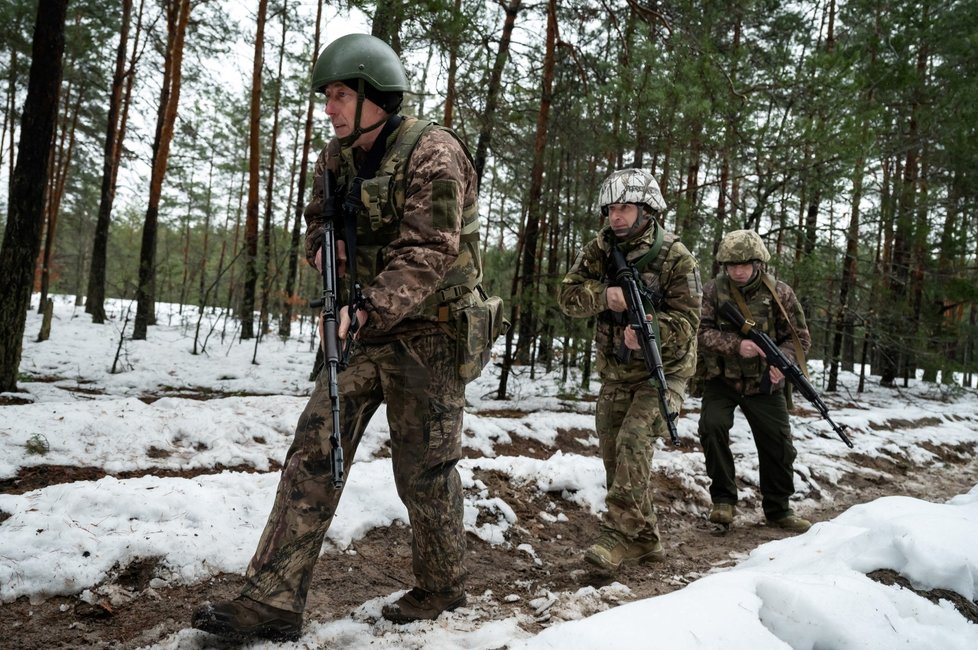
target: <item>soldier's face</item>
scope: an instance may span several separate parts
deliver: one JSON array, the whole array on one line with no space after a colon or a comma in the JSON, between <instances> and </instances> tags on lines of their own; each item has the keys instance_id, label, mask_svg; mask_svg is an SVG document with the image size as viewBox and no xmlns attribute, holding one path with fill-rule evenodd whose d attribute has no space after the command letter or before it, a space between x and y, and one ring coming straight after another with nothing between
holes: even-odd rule
<instances>
[{"instance_id":1,"label":"soldier's face","mask_svg":"<svg viewBox=\"0 0 978 650\"><path fill-rule=\"evenodd\" d=\"M332 125L335 135L339 138L343 138L351 134L355 128L357 97L357 91L340 82L334 82L327 85L325 90L326 102L325 112ZM367 126L377 124L386 114L381 108L365 97L361 110L360 124ZM376 138L377 132L371 131L362 135L353 143L354 147L363 147L366 143L362 141L369 136L370 144Z\"/></svg>"},{"instance_id":2,"label":"soldier's face","mask_svg":"<svg viewBox=\"0 0 978 650\"><path fill-rule=\"evenodd\" d=\"M743 286L751 280L754 273L754 262L744 262L740 263L729 263L724 266L727 274L734 283L739 286Z\"/></svg>"},{"instance_id":3,"label":"soldier's face","mask_svg":"<svg viewBox=\"0 0 978 650\"><path fill-rule=\"evenodd\" d=\"M627 237L639 216L639 206L633 203L613 203L608 206L608 216L609 224L615 233L617 237Z\"/></svg>"}]
</instances>

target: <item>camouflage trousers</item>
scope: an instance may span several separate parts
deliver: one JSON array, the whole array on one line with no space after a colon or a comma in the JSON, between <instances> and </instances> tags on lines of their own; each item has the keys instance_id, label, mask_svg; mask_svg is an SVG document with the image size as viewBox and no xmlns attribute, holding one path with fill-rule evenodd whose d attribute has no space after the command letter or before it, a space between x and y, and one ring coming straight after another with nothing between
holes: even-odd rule
<instances>
[{"instance_id":1,"label":"camouflage trousers","mask_svg":"<svg viewBox=\"0 0 978 650\"><path fill-rule=\"evenodd\" d=\"M607 509L602 518L602 526L617 531L629 539L659 540L659 533L653 499L654 490L651 480L651 471L655 438L667 436L666 422L660 410L657 391L648 381L634 382L613 382L605 381L599 393L596 409L596 426L601 454L606 473ZM682 396L669 390L670 409L677 411L682 403Z\"/></svg>"},{"instance_id":2,"label":"camouflage trousers","mask_svg":"<svg viewBox=\"0 0 978 650\"><path fill-rule=\"evenodd\" d=\"M464 560L463 495L456 465L461 456L461 431L465 384L458 378L454 345L447 345L441 332L380 344L356 345L349 367L339 374L341 432L347 481L357 447L372 415L384 401L387 405L393 469L396 491L408 510L412 535L413 570L418 587L435 592L464 592ZM329 458L332 419L326 372L322 372L300 419L284 464L272 511L247 571L243 595L275 607L302 613L314 568L342 491L333 486Z\"/></svg>"},{"instance_id":3,"label":"camouflage trousers","mask_svg":"<svg viewBox=\"0 0 978 650\"><path fill-rule=\"evenodd\" d=\"M789 500L794 491L793 478L793 464L796 454L792 441L789 419L784 395L781 390L773 394L742 395L718 378L705 381L698 433L704 453L707 472L711 480L710 492L713 503L737 504L737 494L734 459L730 447L730 430L733 425L735 409L739 405L750 426L758 452L759 476L763 512L768 519L777 519L791 513Z\"/></svg>"}]
</instances>

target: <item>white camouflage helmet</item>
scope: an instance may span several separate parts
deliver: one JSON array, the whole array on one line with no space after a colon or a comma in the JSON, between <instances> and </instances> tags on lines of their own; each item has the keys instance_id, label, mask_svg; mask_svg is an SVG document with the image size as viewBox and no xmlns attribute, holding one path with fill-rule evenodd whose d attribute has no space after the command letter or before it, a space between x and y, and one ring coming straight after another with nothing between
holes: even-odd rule
<instances>
[{"instance_id":1,"label":"white camouflage helmet","mask_svg":"<svg viewBox=\"0 0 978 650\"><path fill-rule=\"evenodd\" d=\"M666 209L666 205L657 182L650 172L637 168L629 168L616 171L607 177L602 184L599 191L598 200L603 215L607 215L609 205L617 203L632 203L645 205L654 212L661 213Z\"/></svg>"}]
</instances>

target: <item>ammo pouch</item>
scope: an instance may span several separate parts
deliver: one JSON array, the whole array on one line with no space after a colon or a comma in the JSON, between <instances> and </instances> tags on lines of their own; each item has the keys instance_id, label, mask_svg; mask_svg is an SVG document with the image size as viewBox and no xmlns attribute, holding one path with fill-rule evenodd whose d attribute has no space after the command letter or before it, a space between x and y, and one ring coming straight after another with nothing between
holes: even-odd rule
<instances>
[{"instance_id":1,"label":"ammo pouch","mask_svg":"<svg viewBox=\"0 0 978 650\"><path fill-rule=\"evenodd\" d=\"M487 297L480 284L471 292L449 305L449 321L447 325L456 342L456 358L459 375L463 382L468 383L478 377L491 358L491 349L496 338L507 331L510 325L503 315L503 303L501 298L497 296Z\"/></svg>"}]
</instances>

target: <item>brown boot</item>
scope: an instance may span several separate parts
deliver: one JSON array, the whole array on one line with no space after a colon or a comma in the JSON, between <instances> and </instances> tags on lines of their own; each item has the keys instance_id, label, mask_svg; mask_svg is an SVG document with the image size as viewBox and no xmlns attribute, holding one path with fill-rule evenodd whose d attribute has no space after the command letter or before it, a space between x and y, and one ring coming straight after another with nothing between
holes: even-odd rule
<instances>
[{"instance_id":1,"label":"brown boot","mask_svg":"<svg viewBox=\"0 0 978 650\"><path fill-rule=\"evenodd\" d=\"M435 620L442 612L451 611L466 604L466 596L464 592L452 592L446 593L432 592L415 587L405 594L397 601L383 607L382 614L384 618L398 624L403 624L421 620Z\"/></svg>"},{"instance_id":2,"label":"brown boot","mask_svg":"<svg viewBox=\"0 0 978 650\"><path fill-rule=\"evenodd\" d=\"M235 640L242 641L256 637L280 641L286 640L293 641L299 639L302 622L302 614L269 606L244 596L240 596L234 600L205 604L193 610L191 623L194 628Z\"/></svg>"},{"instance_id":3,"label":"brown boot","mask_svg":"<svg viewBox=\"0 0 978 650\"><path fill-rule=\"evenodd\" d=\"M730 526L736 515L736 509L732 504L722 503L717 503L712 506L709 518L709 522L725 526Z\"/></svg>"},{"instance_id":4,"label":"brown boot","mask_svg":"<svg viewBox=\"0 0 978 650\"><path fill-rule=\"evenodd\" d=\"M790 513L780 518L767 520L767 525L778 528L797 533L803 533L810 529L812 524L807 520L793 513Z\"/></svg>"}]
</instances>

